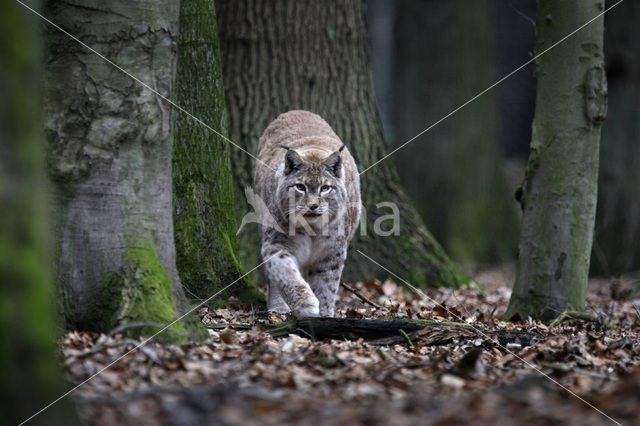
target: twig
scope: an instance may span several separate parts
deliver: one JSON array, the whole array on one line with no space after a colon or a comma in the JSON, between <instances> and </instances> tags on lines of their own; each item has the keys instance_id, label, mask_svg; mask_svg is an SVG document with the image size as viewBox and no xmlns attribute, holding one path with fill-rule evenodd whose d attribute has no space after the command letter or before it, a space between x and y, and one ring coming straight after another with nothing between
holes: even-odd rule
<instances>
[{"instance_id":1,"label":"twig","mask_svg":"<svg viewBox=\"0 0 640 426\"><path fill-rule=\"evenodd\" d=\"M115 348L121 346L129 343L125 341L118 341L118 342L110 344L101 344L97 345L90 349L77 355L75 355L75 358L82 359L80 358L85 358L99 352L103 351L104 349Z\"/></svg>"},{"instance_id":2,"label":"twig","mask_svg":"<svg viewBox=\"0 0 640 426\"><path fill-rule=\"evenodd\" d=\"M289 359L284 361L283 366L285 367L292 363L292 362L296 361L300 358L306 354L313 344L312 342L309 342L305 347L294 356Z\"/></svg>"},{"instance_id":3,"label":"twig","mask_svg":"<svg viewBox=\"0 0 640 426\"><path fill-rule=\"evenodd\" d=\"M574 367L570 365L565 364L548 362L542 360L539 364L543 367L551 369L556 372L567 373L574 371Z\"/></svg>"},{"instance_id":4,"label":"twig","mask_svg":"<svg viewBox=\"0 0 640 426\"><path fill-rule=\"evenodd\" d=\"M133 322L125 323L115 328L106 334L110 337L127 330L132 328L151 327L161 329L165 327L165 325L160 323L148 322L138 321L140 322ZM169 328L164 331L169 332L181 337L187 337L187 335L185 334L170 328Z\"/></svg>"},{"instance_id":5,"label":"twig","mask_svg":"<svg viewBox=\"0 0 640 426\"><path fill-rule=\"evenodd\" d=\"M247 330L253 327L254 323L250 322L245 323L214 323L202 324L205 328L217 330L224 329L229 327L240 330Z\"/></svg>"},{"instance_id":6,"label":"twig","mask_svg":"<svg viewBox=\"0 0 640 426\"><path fill-rule=\"evenodd\" d=\"M314 336L302 328L297 328L296 331L299 332L298 335L304 334L306 337L313 341L315 341L316 340Z\"/></svg>"},{"instance_id":7,"label":"twig","mask_svg":"<svg viewBox=\"0 0 640 426\"><path fill-rule=\"evenodd\" d=\"M399 329L398 331L400 335L404 338L408 345L411 350L412 348L413 350L414 346L409 336L403 329Z\"/></svg>"},{"instance_id":8,"label":"twig","mask_svg":"<svg viewBox=\"0 0 640 426\"><path fill-rule=\"evenodd\" d=\"M125 339L126 343L132 344L136 347L149 358L152 362L156 364L160 364L160 360L155 350L151 347L147 345L140 345L140 342L133 339Z\"/></svg>"},{"instance_id":9,"label":"twig","mask_svg":"<svg viewBox=\"0 0 640 426\"><path fill-rule=\"evenodd\" d=\"M556 372L565 373L572 373L590 376L592 377L599 378L607 379L615 381L620 379L616 376L610 376L600 372L588 370L586 369L560 363L556 363L541 361L540 364L542 366L550 369Z\"/></svg>"},{"instance_id":10,"label":"twig","mask_svg":"<svg viewBox=\"0 0 640 426\"><path fill-rule=\"evenodd\" d=\"M378 354L384 359L395 366L398 367L400 366L399 362L395 360L392 356L388 354L380 348L378 348L377 351Z\"/></svg>"},{"instance_id":11,"label":"twig","mask_svg":"<svg viewBox=\"0 0 640 426\"><path fill-rule=\"evenodd\" d=\"M598 317L592 315L585 312L577 311L573 311L569 310L564 312L554 320L550 324L550 326L554 326L558 325L563 322L570 319L587 321L599 323ZM604 322L604 325L608 328L613 329L617 329L617 326L608 322Z\"/></svg>"},{"instance_id":12,"label":"twig","mask_svg":"<svg viewBox=\"0 0 640 426\"><path fill-rule=\"evenodd\" d=\"M384 309L380 305L372 301L368 298L360 293L358 290L353 287L349 286L346 282L342 281L341 284L344 288L352 293L365 303L369 304L374 307L378 309Z\"/></svg>"},{"instance_id":13,"label":"twig","mask_svg":"<svg viewBox=\"0 0 640 426\"><path fill-rule=\"evenodd\" d=\"M142 346L139 341L133 339L127 338L115 343L109 344L102 344L95 346L91 349L75 356L75 357L79 359L87 357L100 352L106 349L118 347L124 345L133 345L134 347L139 346L138 349L146 355L153 363L158 364L160 363L157 353L151 348L147 346Z\"/></svg>"}]
</instances>

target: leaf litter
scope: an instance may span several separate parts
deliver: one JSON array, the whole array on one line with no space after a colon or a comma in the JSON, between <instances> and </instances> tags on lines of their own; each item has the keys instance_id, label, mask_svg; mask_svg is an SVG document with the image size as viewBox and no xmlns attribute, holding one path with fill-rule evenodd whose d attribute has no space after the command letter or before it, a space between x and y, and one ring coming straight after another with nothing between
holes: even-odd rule
<instances>
[{"instance_id":1,"label":"leaf litter","mask_svg":"<svg viewBox=\"0 0 640 426\"><path fill-rule=\"evenodd\" d=\"M400 318L463 322L471 327L442 328L428 327L408 335L370 341L345 339L317 341L294 334L275 339L259 324L288 319L239 308L233 299L227 308L213 310L203 307L198 314L211 335L205 342L171 345L152 341L127 354L144 340L127 339L123 334L109 335L76 331L67 333L61 340L61 350L68 381L77 385L123 355L121 360L80 387L73 395L83 418L95 425L305 424L324 425L351 424L430 425L469 424L522 425L567 424L571 425L640 424L640 292L620 290L620 281L594 281L590 286L587 304L591 319L567 317L562 323L550 325L528 319L512 323L503 319L511 290L498 280L486 284L483 289L425 289L426 298L405 291L393 281L367 281L348 285L354 292L341 289L335 317L377 319Z\"/></svg>"}]
</instances>

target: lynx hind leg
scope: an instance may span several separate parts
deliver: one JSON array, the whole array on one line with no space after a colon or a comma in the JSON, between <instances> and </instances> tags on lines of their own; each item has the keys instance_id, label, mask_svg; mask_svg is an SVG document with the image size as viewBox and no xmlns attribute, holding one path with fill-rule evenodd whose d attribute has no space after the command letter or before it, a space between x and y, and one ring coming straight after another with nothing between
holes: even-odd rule
<instances>
[{"instance_id":1,"label":"lynx hind leg","mask_svg":"<svg viewBox=\"0 0 640 426\"><path fill-rule=\"evenodd\" d=\"M265 271L269 284L270 294L274 295L274 303L277 303L278 296L286 304L296 318L315 316L319 316L319 302L308 284L301 275L296 262L294 258L283 250L270 251L266 249L263 254L265 258L271 258L265 264ZM269 310L272 309L270 295L269 300ZM277 304L272 307L277 310Z\"/></svg>"},{"instance_id":2,"label":"lynx hind leg","mask_svg":"<svg viewBox=\"0 0 640 426\"><path fill-rule=\"evenodd\" d=\"M344 255L334 257L331 261L321 263L308 270L308 278L311 288L319 301L319 315L323 317L333 317L335 310L335 302L340 283L341 276L344 265Z\"/></svg>"}]
</instances>

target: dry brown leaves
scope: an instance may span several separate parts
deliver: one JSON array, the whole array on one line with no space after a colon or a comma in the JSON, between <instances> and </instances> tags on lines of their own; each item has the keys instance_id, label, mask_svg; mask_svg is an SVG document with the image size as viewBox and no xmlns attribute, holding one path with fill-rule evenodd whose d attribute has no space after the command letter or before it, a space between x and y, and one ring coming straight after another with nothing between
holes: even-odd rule
<instances>
[{"instance_id":1,"label":"dry brown leaves","mask_svg":"<svg viewBox=\"0 0 640 426\"><path fill-rule=\"evenodd\" d=\"M304 423L331 424L558 424L614 424L588 403L622 423L637 421L640 411L636 398L640 393L640 294L630 292L621 298L619 288L603 283L591 285L588 301L589 310L599 321L570 320L553 327L531 320L513 324L502 319L511 290L502 285L488 285L485 290L427 290L425 298L404 291L393 282L366 281L352 286L383 309L369 306L352 293L342 290L336 316L359 318L413 318L463 322L486 327L453 333L449 330L428 329L412 334L411 340L385 345L356 341L314 341L294 335L275 340L257 326L245 329L256 320L254 313L233 308L201 311L202 322L217 325L206 343L175 346L151 342L129 354L81 387L74 395L84 416L96 424L275 424ZM135 347L140 341L82 332L70 332L62 339L62 352L70 381L78 384ZM532 335L531 341L521 342L485 334L486 328ZM602 326L605 320L617 328Z\"/></svg>"}]
</instances>

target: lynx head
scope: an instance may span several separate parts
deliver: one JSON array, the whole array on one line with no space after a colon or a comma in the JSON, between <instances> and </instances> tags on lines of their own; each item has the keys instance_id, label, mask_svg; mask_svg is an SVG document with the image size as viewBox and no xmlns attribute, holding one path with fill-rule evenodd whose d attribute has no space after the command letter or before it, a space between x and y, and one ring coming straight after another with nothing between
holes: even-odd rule
<instances>
[{"instance_id":1,"label":"lynx head","mask_svg":"<svg viewBox=\"0 0 640 426\"><path fill-rule=\"evenodd\" d=\"M287 150L284 160L283 176L278 185L277 196L281 212L289 221L294 223L296 228L304 228L318 231L327 224L332 222L338 217L346 202L347 193L342 177L342 165L341 152L344 146L324 158L312 153L303 157L294 150L283 146Z\"/></svg>"}]
</instances>

